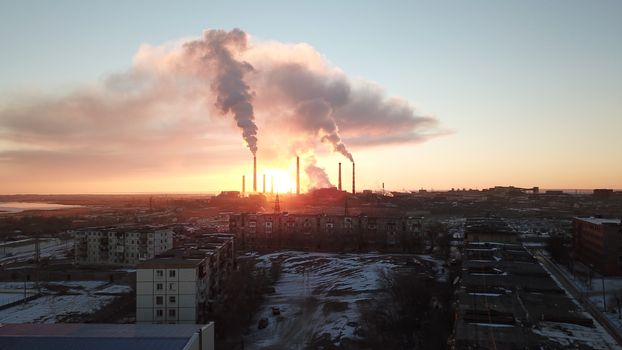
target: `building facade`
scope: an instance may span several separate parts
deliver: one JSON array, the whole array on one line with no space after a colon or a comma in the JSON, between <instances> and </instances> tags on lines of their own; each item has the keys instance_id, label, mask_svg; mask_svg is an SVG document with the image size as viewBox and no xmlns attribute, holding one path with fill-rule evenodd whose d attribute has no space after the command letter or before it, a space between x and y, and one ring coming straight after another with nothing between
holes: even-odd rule
<instances>
[{"instance_id":1,"label":"building facade","mask_svg":"<svg viewBox=\"0 0 622 350\"><path fill-rule=\"evenodd\" d=\"M191 324L205 321L207 315L211 309L213 303L217 301L225 281L234 268L235 260L235 250L233 236L222 234L206 234L195 242L178 247L154 258L139 264L137 270L137 283L136 318L138 323L170 323Z\"/></svg>"},{"instance_id":2,"label":"building facade","mask_svg":"<svg viewBox=\"0 0 622 350\"><path fill-rule=\"evenodd\" d=\"M607 275L622 275L622 227L620 219L610 219L594 217L577 217L573 219L573 241L574 251L576 258L587 265L592 267L600 273Z\"/></svg>"},{"instance_id":3,"label":"building facade","mask_svg":"<svg viewBox=\"0 0 622 350\"><path fill-rule=\"evenodd\" d=\"M410 247L415 245L422 234L422 217L374 217L362 215L356 216L313 214L299 214L277 213L267 214L244 213L231 216L229 232L235 235L238 243L243 249L276 249L281 248L343 250L378 249L396 251L407 251Z\"/></svg>"},{"instance_id":4,"label":"building facade","mask_svg":"<svg viewBox=\"0 0 622 350\"><path fill-rule=\"evenodd\" d=\"M173 248L173 230L166 227L144 226L142 227L130 227L126 228L118 227L89 228L73 232L75 240L75 263L82 264L133 265L152 258L157 255Z\"/></svg>"}]
</instances>

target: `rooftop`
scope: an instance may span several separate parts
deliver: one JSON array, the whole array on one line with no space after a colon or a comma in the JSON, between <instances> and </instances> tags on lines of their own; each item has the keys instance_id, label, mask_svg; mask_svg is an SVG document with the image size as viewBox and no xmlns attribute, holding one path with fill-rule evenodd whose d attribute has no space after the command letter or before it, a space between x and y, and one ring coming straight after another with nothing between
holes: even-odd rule
<instances>
[{"instance_id":1,"label":"rooftop","mask_svg":"<svg viewBox=\"0 0 622 350\"><path fill-rule=\"evenodd\" d=\"M0 324L0 349L34 349L45 350L68 349L89 349L94 350L113 349L117 350L134 349L181 350L190 342L191 337L205 327L205 325L185 325L177 324L173 325L143 324Z\"/></svg>"},{"instance_id":2,"label":"rooftop","mask_svg":"<svg viewBox=\"0 0 622 350\"><path fill-rule=\"evenodd\" d=\"M610 218L590 217L577 217L576 219L593 224L598 225L609 224L620 225L622 220L618 219Z\"/></svg>"}]
</instances>

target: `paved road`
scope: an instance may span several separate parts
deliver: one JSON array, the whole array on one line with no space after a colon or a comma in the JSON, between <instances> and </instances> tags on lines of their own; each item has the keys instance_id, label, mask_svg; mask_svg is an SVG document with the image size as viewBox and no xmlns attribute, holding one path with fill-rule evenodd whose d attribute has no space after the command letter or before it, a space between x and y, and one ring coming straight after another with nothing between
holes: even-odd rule
<instances>
[{"instance_id":1,"label":"paved road","mask_svg":"<svg viewBox=\"0 0 622 350\"><path fill-rule=\"evenodd\" d=\"M583 297L581 293L567 278L562 272L558 266L540 252L534 252L535 257L543 264L548 271L554 275L557 280L561 283L563 288L574 297L593 318L598 321L619 345L622 346L622 334L619 329L608 320L593 304L589 302L589 299Z\"/></svg>"}]
</instances>

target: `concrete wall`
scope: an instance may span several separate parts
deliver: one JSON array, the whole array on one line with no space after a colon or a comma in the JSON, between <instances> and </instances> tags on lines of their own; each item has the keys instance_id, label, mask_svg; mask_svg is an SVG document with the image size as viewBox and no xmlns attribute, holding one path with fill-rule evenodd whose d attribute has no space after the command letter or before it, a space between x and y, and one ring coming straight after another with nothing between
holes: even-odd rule
<instances>
[{"instance_id":1,"label":"concrete wall","mask_svg":"<svg viewBox=\"0 0 622 350\"><path fill-rule=\"evenodd\" d=\"M77 263L90 264L134 265L143 260L151 259L156 255L173 248L173 231L169 229L159 229L152 232L136 232L130 231L124 232L120 232L109 230L86 230L74 232L75 242L75 259Z\"/></svg>"},{"instance_id":2,"label":"concrete wall","mask_svg":"<svg viewBox=\"0 0 622 350\"><path fill-rule=\"evenodd\" d=\"M184 350L215 350L214 337L214 324L215 323L211 322L203 326L200 332L195 333L183 349Z\"/></svg>"},{"instance_id":3,"label":"concrete wall","mask_svg":"<svg viewBox=\"0 0 622 350\"><path fill-rule=\"evenodd\" d=\"M163 268L161 269L137 269L137 298L136 311L137 323L197 323L197 268L177 268L169 269Z\"/></svg>"}]
</instances>

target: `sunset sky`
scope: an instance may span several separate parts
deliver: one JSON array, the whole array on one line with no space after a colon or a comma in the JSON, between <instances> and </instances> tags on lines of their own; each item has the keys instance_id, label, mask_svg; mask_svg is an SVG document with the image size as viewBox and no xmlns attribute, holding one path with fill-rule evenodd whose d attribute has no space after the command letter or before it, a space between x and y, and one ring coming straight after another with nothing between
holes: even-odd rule
<instances>
[{"instance_id":1,"label":"sunset sky","mask_svg":"<svg viewBox=\"0 0 622 350\"><path fill-rule=\"evenodd\" d=\"M622 1L369 1L249 2L185 1L0 1L0 193L206 192L241 189L241 175L246 174L247 189L251 189L252 155L238 125L233 110L246 114L246 105L226 105L246 98L252 106L257 139L258 174L276 175L281 191L291 187L296 154L300 154L305 172L303 187L323 186L337 183L337 162L343 162L346 188L350 187L350 162L345 155L351 153L357 166L357 189L379 189L383 181L390 190L485 188L497 185L567 189L622 188Z\"/></svg>"}]
</instances>

